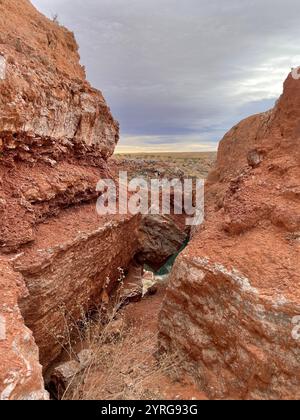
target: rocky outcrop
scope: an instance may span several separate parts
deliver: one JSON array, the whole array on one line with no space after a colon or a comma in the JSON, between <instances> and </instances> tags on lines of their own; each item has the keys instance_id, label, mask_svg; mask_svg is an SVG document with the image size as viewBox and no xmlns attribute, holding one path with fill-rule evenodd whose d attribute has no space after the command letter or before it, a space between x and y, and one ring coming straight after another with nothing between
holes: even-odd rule
<instances>
[{"instance_id":1,"label":"rocky outcrop","mask_svg":"<svg viewBox=\"0 0 300 420\"><path fill-rule=\"evenodd\" d=\"M27 325L33 332L35 339L40 351L40 360L45 368L61 353L65 337L69 336L68 320L79 320L86 311L92 306L101 304L103 292L109 293L115 286L120 275L119 269L128 267L136 252L138 246L137 237L137 230L139 223L139 217L103 221L95 215L94 204L78 209L71 209L58 218L40 226L37 240L24 254L17 257L13 264L15 271L21 273L27 285L30 295L19 303Z\"/></svg>"},{"instance_id":2,"label":"rocky outcrop","mask_svg":"<svg viewBox=\"0 0 300 420\"><path fill-rule=\"evenodd\" d=\"M101 93L90 86L86 80L83 67L79 63L78 48L73 34L55 22L51 22L35 10L28 0L15 0L0 3L0 58L0 128L1 150L12 150L23 159L38 158L41 153L36 156L35 149L40 147L45 157L49 152L49 146L62 156L79 147L86 152L92 151L106 158L112 154L118 138L118 125L114 120Z\"/></svg>"},{"instance_id":3,"label":"rocky outcrop","mask_svg":"<svg viewBox=\"0 0 300 420\"><path fill-rule=\"evenodd\" d=\"M48 395L44 388L44 384L42 378L42 368L38 360L38 349L34 341L31 331L26 327L18 305L18 301L20 297L28 296L28 292L21 276L16 274L11 268L9 262L0 258L0 287L1 291L0 298L0 357L1 361L0 376L0 400L7 400L11 399L18 400L48 399Z\"/></svg>"},{"instance_id":4,"label":"rocky outcrop","mask_svg":"<svg viewBox=\"0 0 300 420\"><path fill-rule=\"evenodd\" d=\"M189 246L179 257L174 267L160 318L160 344L163 349L178 351L186 357L187 368L191 370L197 382L210 398L267 399L300 399L300 343L295 332L295 325L300 313L300 261L299 257L300 205L299 197L300 173L300 136L298 118L300 106L300 83L290 75L285 83L283 94L272 111L249 118L235 127L225 136L220 145L216 167L210 175L206 191L206 222L195 234Z\"/></svg>"},{"instance_id":5,"label":"rocky outcrop","mask_svg":"<svg viewBox=\"0 0 300 420\"><path fill-rule=\"evenodd\" d=\"M0 327L0 399L45 399L48 395L44 392L41 362L44 368L59 354L68 338L66 319L78 320L84 310L101 303L104 289L107 295L113 289L119 276L118 269L127 267L138 247L136 232L140 217L99 217L96 212L96 185L99 179L110 177L108 158L112 154L119 135L118 123L114 120L101 93L91 87L85 78L84 68L79 64L78 48L72 33L58 24L45 18L26 0L0 1L0 259L1 270Z\"/></svg>"},{"instance_id":6,"label":"rocky outcrop","mask_svg":"<svg viewBox=\"0 0 300 420\"><path fill-rule=\"evenodd\" d=\"M138 256L137 256L140 262L149 264L155 269L159 269L167 261L169 257L177 253L187 239L189 234L183 228L184 224L183 217L178 216L176 221L175 216L157 215L145 215L142 219L139 231L139 243L140 243Z\"/></svg>"},{"instance_id":7,"label":"rocky outcrop","mask_svg":"<svg viewBox=\"0 0 300 420\"><path fill-rule=\"evenodd\" d=\"M35 237L35 226L64 207L96 198L95 186L100 178L107 175L107 158L112 154L119 137L118 123L114 120L101 93L91 87L85 78L84 68L79 64L78 48L73 34L57 23L49 20L43 16L26 0L15 0L0 3L0 99L0 209L2 221L0 228L0 245L3 251L14 251L20 246L33 241ZM18 229L14 228L12 221L18 219Z\"/></svg>"}]
</instances>

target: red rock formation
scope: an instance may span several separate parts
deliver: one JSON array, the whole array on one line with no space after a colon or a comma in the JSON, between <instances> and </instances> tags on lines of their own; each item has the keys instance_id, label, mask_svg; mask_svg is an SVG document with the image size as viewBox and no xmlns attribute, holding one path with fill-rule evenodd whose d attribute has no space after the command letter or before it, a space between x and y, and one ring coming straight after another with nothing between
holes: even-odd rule
<instances>
[{"instance_id":1,"label":"red rock formation","mask_svg":"<svg viewBox=\"0 0 300 420\"><path fill-rule=\"evenodd\" d=\"M24 325L24 321L18 306L18 298L26 296L27 290L21 276L13 272L8 262L0 260L0 287L1 291L0 296L0 356L1 363L0 374L0 400L19 399L47 399L48 396L44 389L42 377L42 368L38 361L38 349L33 339L31 331Z\"/></svg>"},{"instance_id":2,"label":"red rock formation","mask_svg":"<svg viewBox=\"0 0 300 420\"><path fill-rule=\"evenodd\" d=\"M114 121L101 93L90 86L86 80L84 70L79 63L78 48L73 34L55 22L51 22L35 10L28 0L1 1L0 8L0 54L2 62L0 76L2 80L0 87L0 126L2 149L21 151L21 158L30 158L32 148L39 147L45 156L49 150L49 143L58 155L63 155L77 147L84 150L85 154L89 151L97 152L105 158L111 155L118 140L118 124Z\"/></svg>"},{"instance_id":3,"label":"red rock formation","mask_svg":"<svg viewBox=\"0 0 300 420\"><path fill-rule=\"evenodd\" d=\"M40 360L45 367L60 353L65 337L65 316L78 319L83 309L101 301L101 292L109 276L112 288L119 275L118 268L128 266L138 246L136 231L140 217L99 217L95 211L96 185L99 179L109 175L107 159L113 153L118 137L118 124L113 118L101 93L90 86L80 65L77 45L72 34L60 25L45 18L26 0L0 1L0 237L1 295L0 318L1 337L0 342L0 399L46 398L38 355L40 349Z\"/></svg>"},{"instance_id":4,"label":"red rock formation","mask_svg":"<svg viewBox=\"0 0 300 420\"><path fill-rule=\"evenodd\" d=\"M157 270L165 264L170 256L175 255L188 238L188 233L184 231L184 229L182 225L182 221L185 217L177 216L177 218L181 224L176 221L176 216L152 215L147 215L142 217L139 233L139 243L140 241L139 252L137 259L142 263L146 263L151 265L151 267Z\"/></svg>"},{"instance_id":5,"label":"red rock formation","mask_svg":"<svg viewBox=\"0 0 300 420\"><path fill-rule=\"evenodd\" d=\"M210 176L206 193L206 222L194 236L189 246L178 259L174 268L160 318L160 343L163 348L180 351L184 354L197 382L211 398L268 399L300 399L300 342L295 339L293 332L295 317L300 315L300 260L299 255L300 239L300 133L299 129L300 91L300 82L289 76L285 84L283 94L272 111L249 118L235 127L225 136L220 145L216 168Z\"/></svg>"},{"instance_id":6,"label":"red rock formation","mask_svg":"<svg viewBox=\"0 0 300 420\"><path fill-rule=\"evenodd\" d=\"M96 198L95 186L101 175L107 172L106 158L113 153L115 145L118 140L118 124L113 118L101 93L90 86L86 80L84 70L79 63L78 47L72 33L41 15L27 0L15 0L0 3L0 161L1 195L0 210L3 215L0 231L0 242L3 250L13 250L24 244L34 240L34 228L36 224L57 211L61 206ZM19 229L12 229L12 222L18 214Z\"/></svg>"},{"instance_id":7,"label":"red rock formation","mask_svg":"<svg viewBox=\"0 0 300 420\"><path fill-rule=\"evenodd\" d=\"M40 351L40 359L45 368L61 353L65 335L69 334L66 325L69 319L80 319L83 312L87 311L93 304L100 304L104 285L108 278L110 290L114 287L120 275L119 269L128 267L137 250L138 244L137 240L139 223L139 217L127 217L122 220L117 219L104 221L95 214L95 206L93 204L66 211L61 217L40 226L37 240L26 252L15 260L13 266L16 271L22 274L31 296L21 300L20 306L27 325L33 332Z\"/></svg>"}]
</instances>

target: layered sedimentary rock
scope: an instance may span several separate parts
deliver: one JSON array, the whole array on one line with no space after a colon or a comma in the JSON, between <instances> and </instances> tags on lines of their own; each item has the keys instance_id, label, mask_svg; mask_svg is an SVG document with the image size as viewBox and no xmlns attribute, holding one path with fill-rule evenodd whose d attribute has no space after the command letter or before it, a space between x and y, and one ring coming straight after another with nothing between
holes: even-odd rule
<instances>
[{"instance_id":1,"label":"layered sedimentary rock","mask_svg":"<svg viewBox=\"0 0 300 420\"><path fill-rule=\"evenodd\" d=\"M66 319L78 320L83 310L100 303L104 286L108 290L113 287L119 276L118 268L128 266L138 246L136 231L140 217L99 217L96 212L96 185L99 179L109 177L108 157L113 153L118 137L119 129L101 93L91 87L85 78L84 70L79 63L78 48L72 33L38 13L28 0L0 1L0 246L1 286L0 313L0 352L1 356L0 379L0 399L48 398L43 387L41 361L45 368L60 352L67 338Z\"/></svg>"},{"instance_id":2,"label":"layered sedimentary rock","mask_svg":"<svg viewBox=\"0 0 300 420\"><path fill-rule=\"evenodd\" d=\"M284 92L273 110L250 118L237 125L225 136L220 145L216 167L209 177L206 192L206 222L195 234L189 246L178 259L174 267L160 318L160 344L163 349L178 351L185 356L188 367L203 390L212 398L269 399L300 399L300 343L296 329L300 313L300 189L300 128L299 124L300 96L300 82L290 75L284 85Z\"/></svg>"},{"instance_id":3,"label":"layered sedimentary rock","mask_svg":"<svg viewBox=\"0 0 300 420\"><path fill-rule=\"evenodd\" d=\"M72 33L58 24L47 19L35 10L28 0L3 1L0 5L0 95L1 209L4 219L0 226L2 248L10 250L34 239L34 226L48 213L52 213L59 207L95 197L95 184L101 175L107 174L106 158L112 154L119 135L118 124L113 118L101 93L91 87L85 78L84 70L79 61L78 48ZM10 224L15 218L17 212L20 226L14 230Z\"/></svg>"},{"instance_id":4,"label":"layered sedimentary rock","mask_svg":"<svg viewBox=\"0 0 300 420\"><path fill-rule=\"evenodd\" d=\"M73 34L55 22L50 21L36 11L28 0L1 1L0 8L0 81L0 125L2 150L22 150L22 156L30 154L30 149L44 146L46 156L50 141L59 153L67 153L67 149L73 149L77 146L87 151L95 151L104 157L111 156L118 138L118 125L114 120L101 93L90 86L86 80L83 67L79 63L78 48Z\"/></svg>"},{"instance_id":5,"label":"layered sedimentary rock","mask_svg":"<svg viewBox=\"0 0 300 420\"><path fill-rule=\"evenodd\" d=\"M18 306L18 301L20 297L25 297L28 292L21 276L13 272L8 262L4 261L0 261L0 286L1 290L0 299L0 358L1 362L0 375L0 400L19 399L33 400L34 399L47 399L48 395L44 388L44 384L42 378L42 368L38 360L38 349L34 341L31 331L24 325L24 321Z\"/></svg>"},{"instance_id":6,"label":"layered sedimentary rock","mask_svg":"<svg viewBox=\"0 0 300 420\"><path fill-rule=\"evenodd\" d=\"M139 217L127 217L123 219L113 219L105 221L95 215L95 205L85 205L78 209L70 209L58 218L40 226L37 240L24 254L17 257L13 264L15 271L20 272L27 285L30 295L20 301L20 306L27 325L33 331L35 339L40 351L40 360L45 368L61 353L64 342L64 337L68 337L70 332L68 324L70 320L79 320L86 311L94 304L100 305L102 300L102 292L108 293L115 285L120 276L119 269L128 267L136 252L138 246L137 237L137 231L139 224Z\"/></svg>"}]
</instances>

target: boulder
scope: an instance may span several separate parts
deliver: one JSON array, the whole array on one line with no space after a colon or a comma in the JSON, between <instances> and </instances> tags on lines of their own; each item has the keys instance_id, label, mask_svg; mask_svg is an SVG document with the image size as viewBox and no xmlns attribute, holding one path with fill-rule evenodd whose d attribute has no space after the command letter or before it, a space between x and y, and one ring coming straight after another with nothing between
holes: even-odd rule
<instances>
[{"instance_id":1,"label":"boulder","mask_svg":"<svg viewBox=\"0 0 300 420\"><path fill-rule=\"evenodd\" d=\"M153 215L149 214L144 216L139 231L139 240L140 244L139 261L145 264L145 262L155 269L159 269L170 257L177 253L187 239L188 235L184 228L175 221L173 217L165 215Z\"/></svg>"}]
</instances>

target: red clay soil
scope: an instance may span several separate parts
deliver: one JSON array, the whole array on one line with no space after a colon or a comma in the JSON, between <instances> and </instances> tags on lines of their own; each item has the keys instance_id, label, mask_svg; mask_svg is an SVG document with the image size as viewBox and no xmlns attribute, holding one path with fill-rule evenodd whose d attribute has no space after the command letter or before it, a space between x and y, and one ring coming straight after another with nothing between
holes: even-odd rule
<instances>
[{"instance_id":1,"label":"red clay soil","mask_svg":"<svg viewBox=\"0 0 300 420\"><path fill-rule=\"evenodd\" d=\"M147 341L149 335L155 338L158 333L158 318L166 290L166 285L160 285L156 294L126 307L123 312L125 317L126 323L133 328L134 332L138 335L142 345L143 341ZM171 400L207 400L206 395L197 388L187 373L180 372L181 377L174 379L173 375L158 371L155 375L152 376L145 386L149 391L155 395L159 395L162 399ZM155 356L157 348L157 339L152 339L152 348L149 348L149 354L153 356L148 359L149 368L154 367L157 363ZM139 358L139 354L136 354L136 363Z\"/></svg>"}]
</instances>

